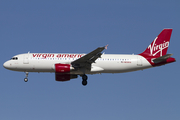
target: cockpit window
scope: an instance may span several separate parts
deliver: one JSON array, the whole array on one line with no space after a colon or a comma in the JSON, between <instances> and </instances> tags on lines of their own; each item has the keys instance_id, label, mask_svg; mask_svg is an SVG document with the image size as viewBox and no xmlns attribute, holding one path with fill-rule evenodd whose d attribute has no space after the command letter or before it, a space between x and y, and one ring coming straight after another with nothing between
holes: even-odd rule
<instances>
[{"instance_id":1,"label":"cockpit window","mask_svg":"<svg viewBox=\"0 0 180 120\"><path fill-rule=\"evenodd\" d=\"M12 60L18 60L18 57L14 57L12 58L10 59Z\"/></svg>"}]
</instances>

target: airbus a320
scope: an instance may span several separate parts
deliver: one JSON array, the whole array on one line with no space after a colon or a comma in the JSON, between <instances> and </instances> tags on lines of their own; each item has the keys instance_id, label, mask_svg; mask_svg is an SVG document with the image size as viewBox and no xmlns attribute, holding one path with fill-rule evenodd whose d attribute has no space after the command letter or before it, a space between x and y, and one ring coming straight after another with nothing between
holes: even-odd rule
<instances>
[{"instance_id":1,"label":"airbus a320","mask_svg":"<svg viewBox=\"0 0 180 120\"><path fill-rule=\"evenodd\" d=\"M141 53L136 55L132 54L133 55L121 54L104 54L101 52L105 49L107 49L107 45L103 47L99 47L93 51L87 54L62 53L29 53L16 55L9 60L7 61L3 64L4 68L15 71L25 72L26 77L24 79L25 82L29 81L28 80L28 76L29 72L54 72L56 81L68 81L71 79L77 78L79 76L83 77L82 78L82 85L87 85L87 78L88 80L87 74L113 73L121 73L134 71L141 70L154 67L163 65L177 61L174 59L176 58L171 58L172 54L166 54L168 49L171 35L172 31L172 29L163 29L162 31L145 50L145 51Z\"/></svg>"}]
</instances>

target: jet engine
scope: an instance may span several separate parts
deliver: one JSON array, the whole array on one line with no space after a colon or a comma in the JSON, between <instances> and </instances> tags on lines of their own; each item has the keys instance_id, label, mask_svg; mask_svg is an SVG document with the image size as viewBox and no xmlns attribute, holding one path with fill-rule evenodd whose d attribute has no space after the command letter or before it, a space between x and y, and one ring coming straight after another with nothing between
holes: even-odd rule
<instances>
[{"instance_id":1,"label":"jet engine","mask_svg":"<svg viewBox=\"0 0 180 120\"><path fill-rule=\"evenodd\" d=\"M57 63L59 64L55 64L55 73L56 81L70 81L68 80L76 78L79 76L72 74L74 75L70 74L70 71L74 69L73 66L72 68L70 64L65 64Z\"/></svg>"}]
</instances>

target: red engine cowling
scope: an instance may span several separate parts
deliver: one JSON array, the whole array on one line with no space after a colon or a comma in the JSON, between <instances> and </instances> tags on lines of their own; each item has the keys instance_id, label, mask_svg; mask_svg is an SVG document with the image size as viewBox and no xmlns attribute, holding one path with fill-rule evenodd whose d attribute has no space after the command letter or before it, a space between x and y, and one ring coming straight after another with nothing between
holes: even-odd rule
<instances>
[{"instance_id":1,"label":"red engine cowling","mask_svg":"<svg viewBox=\"0 0 180 120\"><path fill-rule=\"evenodd\" d=\"M70 72L70 64L62 64L58 63L60 64L55 64L55 72L58 73L66 73Z\"/></svg>"}]
</instances>

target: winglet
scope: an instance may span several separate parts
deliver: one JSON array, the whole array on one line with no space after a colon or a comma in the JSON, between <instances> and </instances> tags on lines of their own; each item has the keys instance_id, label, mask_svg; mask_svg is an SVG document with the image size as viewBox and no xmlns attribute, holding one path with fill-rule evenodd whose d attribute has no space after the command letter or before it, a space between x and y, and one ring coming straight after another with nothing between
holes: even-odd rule
<instances>
[{"instance_id":1,"label":"winglet","mask_svg":"<svg viewBox=\"0 0 180 120\"><path fill-rule=\"evenodd\" d=\"M108 44L103 48L107 49L108 45Z\"/></svg>"}]
</instances>

